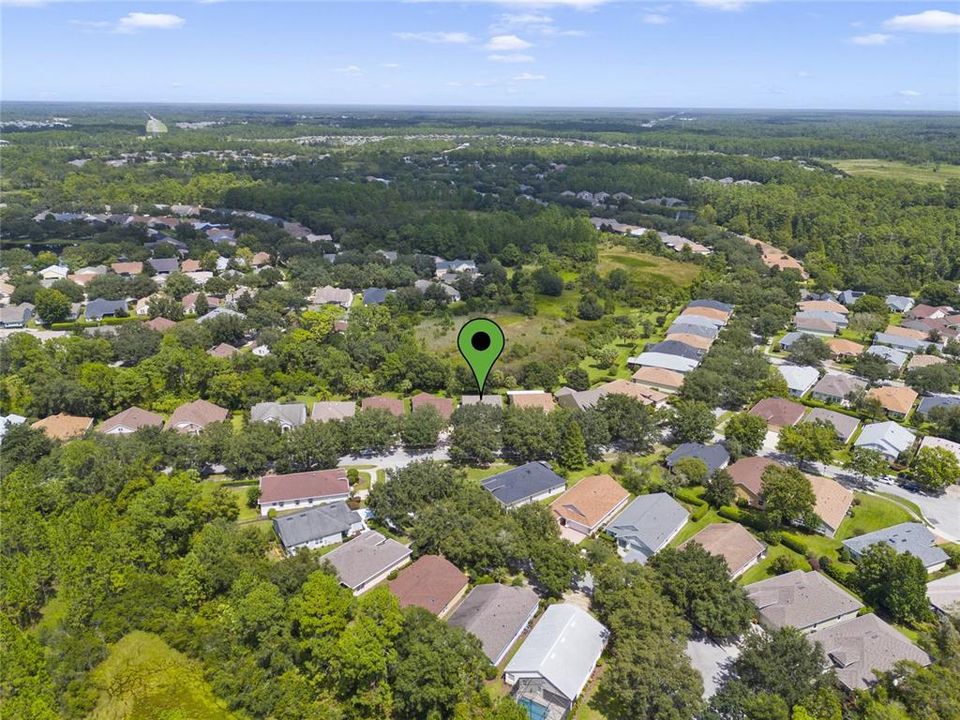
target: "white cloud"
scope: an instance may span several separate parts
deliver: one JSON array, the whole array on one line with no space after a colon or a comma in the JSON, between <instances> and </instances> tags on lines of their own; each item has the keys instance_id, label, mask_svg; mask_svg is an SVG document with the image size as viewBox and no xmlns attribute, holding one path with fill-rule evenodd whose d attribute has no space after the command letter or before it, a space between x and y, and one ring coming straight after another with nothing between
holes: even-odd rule
<instances>
[{"instance_id":1,"label":"white cloud","mask_svg":"<svg viewBox=\"0 0 960 720\"><path fill-rule=\"evenodd\" d=\"M356 65L349 65L344 67L339 68L335 68L335 72L351 75L360 75L364 74L362 69Z\"/></svg>"},{"instance_id":2,"label":"white cloud","mask_svg":"<svg viewBox=\"0 0 960 720\"><path fill-rule=\"evenodd\" d=\"M447 86L456 87L462 87L463 83L459 81L450 81L446 83Z\"/></svg>"},{"instance_id":3,"label":"white cloud","mask_svg":"<svg viewBox=\"0 0 960 720\"><path fill-rule=\"evenodd\" d=\"M657 13L651 13L643 16L642 21L647 24L656 25L664 25L670 22L669 18L665 15Z\"/></svg>"},{"instance_id":4,"label":"white cloud","mask_svg":"<svg viewBox=\"0 0 960 720\"><path fill-rule=\"evenodd\" d=\"M764 0L693 0L694 3L700 6L721 11L739 11L744 9L750 4L766 1Z\"/></svg>"},{"instance_id":5,"label":"white cloud","mask_svg":"<svg viewBox=\"0 0 960 720\"><path fill-rule=\"evenodd\" d=\"M401 67L402 66L398 63L393 62L389 62L387 63L383 63L382 62L381 67L389 69L396 69Z\"/></svg>"},{"instance_id":6,"label":"white cloud","mask_svg":"<svg viewBox=\"0 0 960 720\"><path fill-rule=\"evenodd\" d=\"M918 91L912 90L906 89L908 90L902 90L898 91L898 95L905 97L918 97L922 95L922 93Z\"/></svg>"},{"instance_id":7,"label":"white cloud","mask_svg":"<svg viewBox=\"0 0 960 720\"><path fill-rule=\"evenodd\" d=\"M511 78L515 81L541 81L546 79L546 76L541 74L534 74L527 72L525 72Z\"/></svg>"},{"instance_id":8,"label":"white cloud","mask_svg":"<svg viewBox=\"0 0 960 720\"><path fill-rule=\"evenodd\" d=\"M164 13L154 13L132 12L119 20L117 24L117 32L136 32L142 30L169 30L181 28L185 25L186 20L176 15Z\"/></svg>"},{"instance_id":9,"label":"white cloud","mask_svg":"<svg viewBox=\"0 0 960 720\"><path fill-rule=\"evenodd\" d=\"M549 37L558 37L581 36L585 35L584 31L574 30L565 30L556 26L554 18L541 12L522 12L518 13L508 13L500 15L490 27L491 34L503 34L520 31L530 34L536 34Z\"/></svg>"},{"instance_id":10,"label":"white cloud","mask_svg":"<svg viewBox=\"0 0 960 720\"><path fill-rule=\"evenodd\" d=\"M492 36L485 46L488 50L500 52L511 52L523 50L532 47L531 43L522 39L516 35L512 34Z\"/></svg>"},{"instance_id":11,"label":"white cloud","mask_svg":"<svg viewBox=\"0 0 960 720\"><path fill-rule=\"evenodd\" d=\"M428 43L435 44L467 44L473 42L474 38L466 32L398 32L393 35L402 40Z\"/></svg>"},{"instance_id":12,"label":"white cloud","mask_svg":"<svg viewBox=\"0 0 960 720\"><path fill-rule=\"evenodd\" d=\"M871 33L869 34L854 36L850 38L854 44L866 46L874 46L885 45L892 39L892 35L880 33Z\"/></svg>"},{"instance_id":13,"label":"white cloud","mask_svg":"<svg viewBox=\"0 0 960 720\"><path fill-rule=\"evenodd\" d=\"M511 53L509 54L492 54L487 56L488 60L496 62L513 63L519 63L534 62L534 57L530 55L519 53Z\"/></svg>"},{"instance_id":14,"label":"white cloud","mask_svg":"<svg viewBox=\"0 0 960 720\"><path fill-rule=\"evenodd\" d=\"M801 70L797 72L797 76L801 78L808 78L813 77L813 73L810 72L805 70Z\"/></svg>"},{"instance_id":15,"label":"white cloud","mask_svg":"<svg viewBox=\"0 0 960 720\"><path fill-rule=\"evenodd\" d=\"M960 14L937 10L928 10L917 14L896 16L883 22L885 29L923 33L960 33Z\"/></svg>"}]
</instances>

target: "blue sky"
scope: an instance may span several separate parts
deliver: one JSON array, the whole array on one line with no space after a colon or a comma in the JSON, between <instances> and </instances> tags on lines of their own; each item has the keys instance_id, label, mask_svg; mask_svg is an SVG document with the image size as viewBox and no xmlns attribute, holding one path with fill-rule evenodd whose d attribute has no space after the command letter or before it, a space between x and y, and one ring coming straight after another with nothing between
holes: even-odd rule
<instances>
[{"instance_id":1,"label":"blue sky","mask_svg":"<svg viewBox=\"0 0 960 720\"><path fill-rule=\"evenodd\" d=\"M775 0L688 0L684 2L605 2L601 0L446 2L241 2L58 2L50 0L2 0L2 98L20 100L536 106L819 108L960 111L960 16L957 2L786 2Z\"/></svg>"}]
</instances>

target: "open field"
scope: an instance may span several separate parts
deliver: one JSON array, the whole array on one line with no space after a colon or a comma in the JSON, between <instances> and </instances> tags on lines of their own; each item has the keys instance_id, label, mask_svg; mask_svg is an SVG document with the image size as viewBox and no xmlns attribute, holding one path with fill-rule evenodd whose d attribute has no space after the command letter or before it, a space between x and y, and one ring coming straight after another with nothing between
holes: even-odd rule
<instances>
[{"instance_id":1,"label":"open field","mask_svg":"<svg viewBox=\"0 0 960 720\"><path fill-rule=\"evenodd\" d=\"M835 537L837 541L845 540L851 537L858 536L897 524L913 520L907 511L894 500L857 492L855 498L860 504L852 506L852 517L848 517L839 527Z\"/></svg>"},{"instance_id":2,"label":"open field","mask_svg":"<svg viewBox=\"0 0 960 720\"><path fill-rule=\"evenodd\" d=\"M943 184L947 179L952 178L960 179L960 165L939 164L939 168L932 163L915 165L897 161L873 159L852 159L850 160L827 160L830 164L851 175L877 178L882 179L905 180L923 183L932 183Z\"/></svg>"},{"instance_id":3,"label":"open field","mask_svg":"<svg viewBox=\"0 0 960 720\"><path fill-rule=\"evenodd\" d=\"M679 286L688 286L696 279L700 272L700 267L694 264L681 262L646 253L632 251L619 244L600 248L597 269L602 275L617 268L640 273L658 276L669 280Z\"/></svg>"}]
</instances>

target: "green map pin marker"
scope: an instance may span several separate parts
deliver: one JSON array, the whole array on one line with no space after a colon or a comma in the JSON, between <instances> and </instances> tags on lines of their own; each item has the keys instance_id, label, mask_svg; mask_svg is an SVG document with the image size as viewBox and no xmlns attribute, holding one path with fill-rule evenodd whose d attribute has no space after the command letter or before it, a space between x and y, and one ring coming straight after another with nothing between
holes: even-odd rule
<instances>
[{"instance_id":1,"label":"green map pin marker","mask_svg":"<svg viewBox=\"0 0 960 720\"><path fill-rule=\"evenodd\" d=\"M480 397L482 398L486 380L491 369L504 349L504 335L502 329L494 322L486 318L476 318L463 325L459 332L457 341L458 349L471 369L476 380Z\"/></svg>"}]
</instances>

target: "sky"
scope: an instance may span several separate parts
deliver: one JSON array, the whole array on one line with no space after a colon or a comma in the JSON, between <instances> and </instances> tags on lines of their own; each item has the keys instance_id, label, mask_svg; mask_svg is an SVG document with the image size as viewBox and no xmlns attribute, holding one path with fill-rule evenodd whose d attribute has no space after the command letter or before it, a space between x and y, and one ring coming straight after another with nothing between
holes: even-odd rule
<instances>
[{"instance_id":1,"label":"sky","mask_svg":"<svg viewBox=\"0 0 960 720\"><path fill-rule=\"evenodd\" d=\"M91 2L44 0L0 0L0 96L3 100L317 104L686 108L796 108L960 111L960 4L954 0L936 2L736 0L687 0L680 2L619 2L599 0L509 1L279 2L224 0L165 2Z\"/></svg>"}]
</instances>

